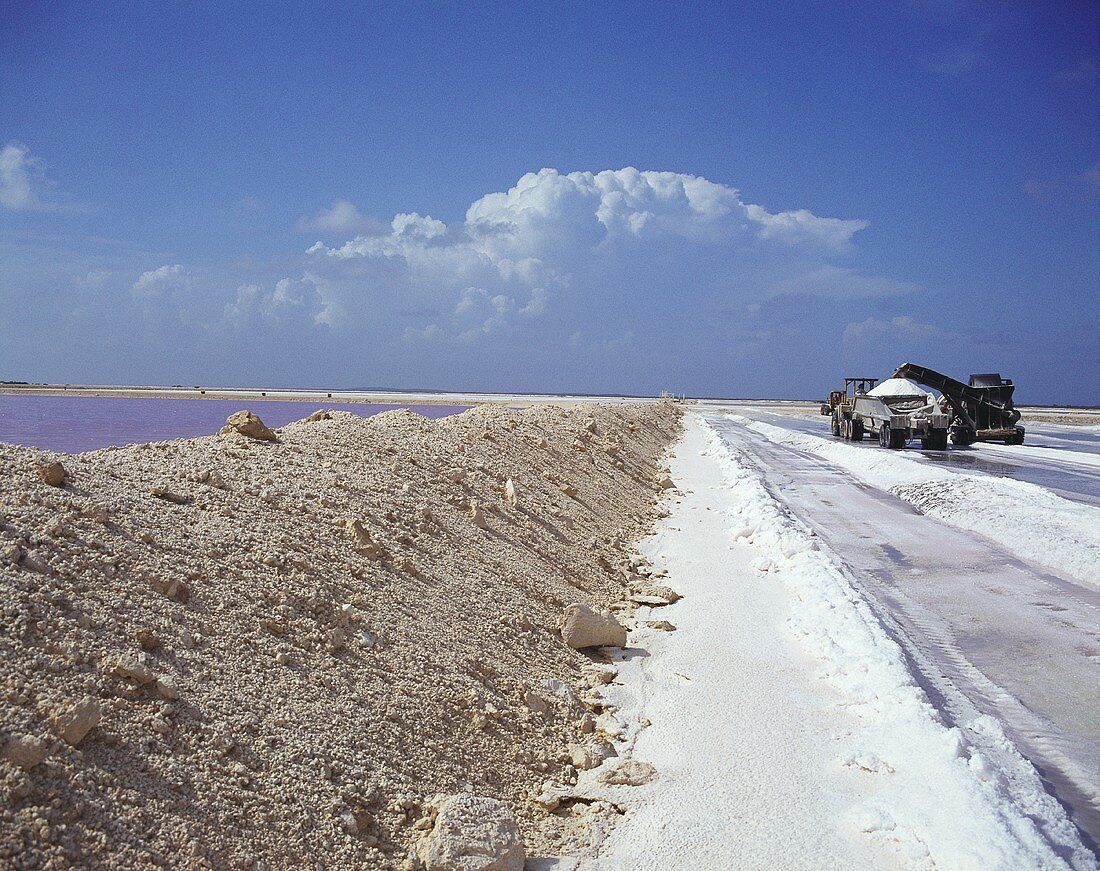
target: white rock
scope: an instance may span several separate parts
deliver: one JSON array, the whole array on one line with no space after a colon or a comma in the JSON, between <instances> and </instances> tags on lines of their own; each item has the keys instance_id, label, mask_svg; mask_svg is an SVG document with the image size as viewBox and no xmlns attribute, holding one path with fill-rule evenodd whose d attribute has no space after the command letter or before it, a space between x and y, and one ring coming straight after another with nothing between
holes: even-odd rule
<instances>
[{"instance_id":1,"label":"white rock","mask_svg":"<svg viewBox=\"0 0 1100 871\"><path fill-rule=\"evenodd\" d=\"M598 741L588 745L571 745L568 750L571 764L578 770L587 770L598 767L606 759L618 756L612 744L605 741Z\"/></svg>"},{"instance_id":2,"label":"white rock","mask_svg":"<svg viewBox=\"0 0 1100 871\"><path fill-rule=\"evenodd\" d=\"M623 761L615 768L598 775L597 780L601 783L608 785L616 785L639 786L650 783L658 778L658 773L652 765L636 760L628 759Z\"/></svg>"},{"instance_id":3,"label":"white rock","mask_svg":"<svg viewBox=\"0 0 1100 871\"><path fill-rule=\"evenodd\" d=\"M439 808L434 828L417 846L417 855L427 871L522 871L526 857L526 850L516 822L507 805L495 799L463 793L446 799Z\"/></svg>"},{"instance_id":4,"label":"white rock","mask_svg":"<svg viewBox=\"0 0 1100 871\"><path fill-rule=\"evenodd\" d=\"M566 607L566 618L561 637L569 647L576 649L604 646L625 647L627 640L627 631L610 612L598 612L586 604L576 603Z\"/></svg>"}]
</instances>

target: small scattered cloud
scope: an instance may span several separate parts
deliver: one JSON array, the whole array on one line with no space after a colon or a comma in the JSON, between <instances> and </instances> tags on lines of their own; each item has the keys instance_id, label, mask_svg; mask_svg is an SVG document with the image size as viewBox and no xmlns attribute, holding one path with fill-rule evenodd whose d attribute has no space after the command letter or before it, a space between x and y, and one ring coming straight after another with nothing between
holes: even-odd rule
<instances>
[{"instance_id":1,"label":"small scattered cloud","mask_svg":"<svg viewBox=\"0 0 1100 871\"><path fill-rule=\"evenodd\" d=\"M846 347L867 344L879 344L884 341L908 343L933 339L941 335L940 329L933 325L920 322L907 314L887 319L879 319L872 316L860 322L849 323L843 331L842 340Z\"/></svg>"},{"instance_id":2,"label":"small scattered cloud","mask_svg":"<svg viewBox=\"0 0 1100 871\"><path fill-rule=\"evenodd\" d=\"M945 77L962 76L975 70L985 63L985 53L974 43L964 43L945 48L926 55L925 64L932 72Z\"/></svg>"},{"instance_id":3,"label":"small scattered cloud","mask_svg":"<svg viewBox=\"0 0 1100 871\"><path fill-rule=\"evenodd\" d=\"M817 268L775 285L771 289L773 296L812 296L833 299L861 299L907 295L918 292L920 287L912 282L895 280L887 277L864 274L853 268L828 264L824 264Z\"/></svg>"},{"instance_id":4,"label":"small scattered cloud","mask_svg":"<svg viewBox=\"0 0 1100 871\"><path fill-rule=\"evenodd\" d=\"M1071 83L1092 82L1100 78L1100 67L1094 58L1084 58L1071 66L1060 69L1051 77L1053 81L1061 83Z\"/></svg>"},{"instance_id":5,"label":"small scattered cloud","mask_svg":"<svg viewBox=\"0 0 1100 871\"><path fill-rule=\"evenodd\" d=\"M150 301L156 300L190 288L191 278L181 264L163 266L142 273L132 286L132 294L135 299Z\"/></svg>"},{"instance_id":6,"label":"small scattered cloud","mask_svg":"<svg viewBox=\"0 0 1100 871\"><path fill-rule=\"evenodd\" d=\"M1057 180L1047 179L1028 178L1024 183L1022 187L1024 192L1033 200L1038 203L1046 203L1052 201L1061 187L1061 183Z\"/></svg>"},{"instance_id":7,"label":"small scattered cloud","mask_svg":"<svg viewBox=\"0 0 1100 871\"><path fill-rule=\"evenodd\" d=\"M107 280L111 277L111 272L103 269L92 269L82 275L77 277L74 283L79 289L97 289L103 286Z\"/></svg>"},{"instance_id":8,"label":"small scattered cloud","mask_svg":"<svg viewBox=\"0 0 1100 871\"><path fill-rule=\"evenodd\" d=\"M223 313L224 320L233 326L244 327L251 325L323 326L328 327L336 326L340 316L339 306L325 294L325 281L307 273L300 278L284 278L276 282L269 292L256 284L243 284L238 287L233 301L225 305Z\"/></svg>"},{"instance_id":9,"label":"small scattered cloud","mask_svg":"<svg viewBox=\"0 0 1100 871\"><path fill-rule=\"evenodd\" d=\"M44 175L44 165L41 160L31 155L27 147L17 142L6 144L0 151L0 205L11 211L25 211L45 208L40 191L49 184Z\"/></svg>"},{"instance_id":10,"label":"small scattered cloud","mask_svg":"<svg viewBox=\"0 0 1100 871\"><path fill-rule=\"evenodd\" d=\"M1089 201L1100 192L1100 161L1077 175L1059 178L1029 178L1022 184L1022 190L1036 203L1047 205L1063 200L1076 201Z\"/></svg>"},{"instance_id":11,"label":"small scattered cloud","mask_svg":"<svg viewBox=\"0 0 1100 871\"><path fill-rule=\"evenodd\" d=\"M352 202L345 200L335 200L329 208L318 211L314 216L300 218L295 225L295 232L302 234L314 233L326 236L360 234L375 234L382 231L382 225L374 219L360 213Z\"/></svg>"},{"instance_id":12,"label":"small scattered cloud","mask_svg":"<svg viewBox=\"0 0 1100 871\"><path fill-rule=\"evenodd\" d=\"M1100 163L1097 163L1084 172L1079 179L1086 184L1093 192L1100 193Z\"/></svg>"}]
</instances>

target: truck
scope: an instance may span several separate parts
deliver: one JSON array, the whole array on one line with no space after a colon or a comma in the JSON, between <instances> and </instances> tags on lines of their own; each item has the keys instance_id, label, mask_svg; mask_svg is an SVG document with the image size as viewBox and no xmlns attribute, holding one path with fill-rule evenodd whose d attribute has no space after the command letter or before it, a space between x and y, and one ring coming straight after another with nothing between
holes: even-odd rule
<instances>
[{"instance_id":1,"label":"truck","mask_svg":"<svg viewBox=\"0 0 1100 871\"><path fill-rule=\"evenodd\" d=\"M883 447L902 449L910 439L920 439L923 449L944 451L947 447L950 416L935 398L907 380L894 377L879 384L876 378L850 377L845 379L843 390L831 391L829 401L833 436L860 442L867 435L877 438Z\"/></svg>"},{"instance_id":2,"label":"truck","mask_svg":"<svg viewBox=\"0 0 1100 871\"><path fill-rule=\"evenodd\" d=\"M1008 445L1018 445L1024 442L1025 428L1018 424L1022 414L1013 405L1014 384L1011 379L1003 379L999 373L972 374L966 384L923 366L905 362L895 370L894 377L910 379L940 392L940 403L951 416L949 427L951 442L963 446L970 445L977 441L1001 441Z\"/></svg>"}]
</instances>

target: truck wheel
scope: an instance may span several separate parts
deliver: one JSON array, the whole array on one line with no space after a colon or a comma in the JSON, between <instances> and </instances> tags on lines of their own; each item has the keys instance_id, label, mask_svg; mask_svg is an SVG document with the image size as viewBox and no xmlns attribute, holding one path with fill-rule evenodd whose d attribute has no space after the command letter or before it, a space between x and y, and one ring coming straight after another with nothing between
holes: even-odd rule
<instances>
[{"instance_id":1,"label":"truck wheel","mask_svg":"<svg viewBox=\"0 0 1100 871\"><path fill-rule=\"evenodd\" d=\"M904 430L889 430L889 447L894 450L896 450L904 448L907 440Z\"/></svg>"},{"instance_id":2,"label":"truck wheel","mask_svg":"<svg viewBox=\"0 0 1100 871\"><path fill-rule=\"evenodd\" d=\"M931 440L931 450L943 451L947 450L948 444L948 434L946 429L933 431Z\"/></svg>"},{"instance_id":3,"label":"truck wheel","mask_svg":"<svg viewBox=\"0 0 1100 871\"><path fill-rule=\"evenodd\" d=\"M1024 441L1024 431L1018 427L1015 435L1007 438L1005 440L1006 445L1022 445Z\"/></svg>"},{"instance_id":4,"label":"truck wheel","mask_svg":"<svg viewBox=\"0 0 1100 871\"><path fill-rule=\"evenodd\" d=\"M887 424L883 424L879 431L879 442L881 447L889 447L890 430Z\"/></svg>"},{"instance_id":5,"label":"truck wheel","mask_svg":"<svg viewBox=\"0 0 1100 871\"><path fill-rule=\"evenodd\" d=\"M851 437L853 441L861 442L864 437L864 425L862 419L858 420L853 420L851 426Z\"/></svg>"},{"instance_id":6,"label":"truck wheel","mask_svg":"<svg viewBox=\"0 0 1100 871\"><path fill-rule=\"evenodd\" d=\"M952 442L957 445L966 446L973 444L976 439L976 433L968 428L964 427L958 427L951 430L950 437Z\"/></svg>"},{"instance_id":7,"label":"truck wheel","mask_svg":"<svg viewBox=\"0 0 1100 871\"><path fill-rule=\"evenodd\" d=\"M840 429L839 425L838 420L835 414L834 414L831 420L831 427L832 433L834 437L840 437Z\"/></svg>"}]
</instances>

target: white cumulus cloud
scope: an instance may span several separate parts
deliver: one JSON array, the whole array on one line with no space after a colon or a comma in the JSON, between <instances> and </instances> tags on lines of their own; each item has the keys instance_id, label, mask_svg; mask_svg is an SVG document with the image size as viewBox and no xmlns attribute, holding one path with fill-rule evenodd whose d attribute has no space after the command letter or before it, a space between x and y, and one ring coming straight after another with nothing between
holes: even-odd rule
<instances>
[{"instance_id":1,"label":"white cumulus cloud","mask_svg":"<svg viewBox=\"0 0 1100 871\"><path fill-rule=\"evenodd\" d=\"M136 299L149 300L155 300L178 291L187 290L190 286L190 277L182 265L177 264L164 266L142 273L132 286L132 294Z\"/></svg>"},{"instance_id":2,"label":"white cumulus cloud","mask_svg":"<svg viewBox=\"0 0 1100 871\"><path fill-rule=\"evenodd\" d=\"M255 284L246 284L238 287L233 301L225 305L224 312L225 320L236 326L245 326L257 324L295 326L334 326L340 317L339 305L326 292L326 281L307 273L298 279L286 278L277 281L269 291Z\"/></svg>"},{"instance_id":3,"label":"white cumulus cloud","mask_svg":"<svg viewBox=\"0 0 1100 871\"><path fill-rule=\"evenodd\" d=\"M359 234L342 244L315 243L309 250L311 271L328 278L332 296L350 316L349 324L381 309L426 312L419 322L404 325L410 335L458 338L506 332L548 317L566 327L589 312L613 308L620 319L633 320L636 309L671 303L679 296L695 296L704 302L762 299L789 292L837 298L897 294L914 286L866 275L832 261L852 255L852 237L867 225L866 221L817 216L806 210L771 212L759 205L745 203L737 189L688 174L627 169L563 174L550 168L524 175L510 190L486 194L468 207L464 220L450 224L415 212L396 215L385 232ZM641 335L642 323L627 329Z\"/></svg>"}]
</instances>

